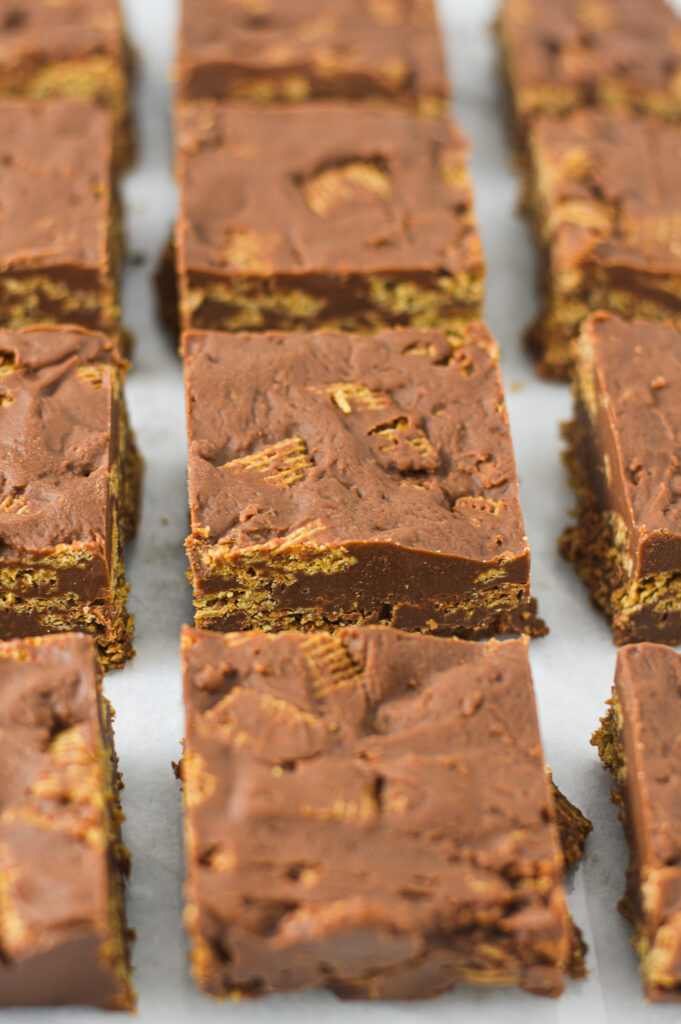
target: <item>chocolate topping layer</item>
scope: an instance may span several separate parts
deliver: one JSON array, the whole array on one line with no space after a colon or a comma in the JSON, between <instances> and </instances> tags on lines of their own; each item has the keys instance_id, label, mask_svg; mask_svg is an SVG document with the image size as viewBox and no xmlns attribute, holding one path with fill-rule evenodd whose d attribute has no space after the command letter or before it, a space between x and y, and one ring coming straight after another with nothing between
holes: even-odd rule
<instances>
[{"instance_id":1,"label":"chocolate topping layer","mask_svg":"<svg viewBox=\"0 0 681 1024\"><path fill-rule=\"evenodd\" d=\"M663 285L655 278L666 274L681 278L681 175L677 172L681 145L681 127L660 124L653 118L583 111L564 119L540 117L534 121L530 135L535 171L535 189L540 190L543 241L550 246L551 269L554 274L585 265L608 272L610 287L640 289L642 299ZM662 298L681 309L681 280L676 281L676 292L664 288Z\"/></svg>"},{"instance_id":2,"label":"chocolate topping layer","mask_svg":"<svg viewBox=\"0 0 681 1024\"><path fill-rule=\"evenodd\" d=\"M489 561L527 557L528 549L518 495L515 465L494 342L485 328L477 325L457 337L436 331L386 331L370 337L334 334L269 334L260 335L189 332L184 336L189 430L189 487L193 530L212 542L244 547L279 539L314 522L316 543L383 542ZM269 455L271 467L258 464Z\"/></svg>"},{"instance_id":3,"label":"chocolate topping layer","mask_svg":"<svg viewBox=\"0 0 681 1024\"><path fill-rule=\"evenodd\" d=\"M578 415L589 433L588 473L590 481L603 507L615 511L625 526L624 541L632 561L632 573L638 575L681 570L681 405L678 399L681 387L681 331L673 325L639 321L627 322L603 313L592 316L584 325L578 345Z\"/></svg>"},{"instance_id":4,"label":"chocolate topping layer","mask_svg":"<svg viewBox=\"0 0 681 1024\"><path fill-rule=\"evenodd\" d=\"M112 212L110 187L112 158L113 130L111 113L93 105L61 100L35 102L17 99L1 99L0 107L0 274L46 271L76 287L96 287L100 277L110 276L108 247Z\"/></svg>"},{"instance_id":5,"label":"chocolate topping layer","mask_svg":"<svg viewBox=\"0 0 681 1024\"><path fill-rule=\"evenodd\" d=\"M74 635L0 643L0 1006L91 1003L112 1008L133 1008L135 995L129 980L122 898L122 871L115 766L107 708L101 703L94 647L86 637Z\"/></svg>"},{"instance_id":6,"label":"chocolate topping layer","mask_svg":"<svg viewBox=\"0 0 681 1024\"><path fill-rule=\"evenodd\" d=\"M111 338L75 327L40 327L13 332L0 331L0 560L47 553L59 545L83 544L106 548L109 542L110 474L115 463L118 397L117 375L123 368Z\"/></svg>"},{"instance_id":7,"label":"chocolate topping layer","mask_svg":"<svg viewBox=\"0 0 681 1024\"><path fill-rule=\"evenodd\" d=\"M96 55L106 55L124 63L122 19L118 0L61 0L49 2L42 0L0 0L0 74L12 68L23 69L27 63L38 65L73 58L81 58Z\"/></svg>"},{"instance_id":8,"label":"chocolate topping layer","mask_svg":"<svg viewBox=\"0 0 681 1024\"><path fill-rule=\"evenodd\" d=\"M520 94L516 98L522 114L539 109L549 111L578 104L631 105L642 110L655 108L658 94L673 104L677 117L681 117L681 20L664 0L536 0L504 0L501 17L502 31L507 53L512 88Z\"/></svg>"},{"instance_id":9,"label":"chocolate topping layer","mask_svg":"<svg viewBox=\"0 0 681 1024\"><path fill-rule=\"evenodd\" d=\"M184 0L178 66L180 96L186 99L243 97L257 99L287 98L298 99L338 96L348 99L381 98L417 101L422 98L447 100L449 92L433 0L320 0L311 7L308 0L257 0L256 4L233 0Z\"/></svg>"},{"instance_id":10,"label":"chocolate topping layer","mask_svg":"<svg viewBox=\"0 0 681 1024\"><path fill-rule=\"evenodd\" d=\"M287 273L297 274L401 271L482 272L481 248L474 221L470 185L464 169L466 146L458 130L443 120L419 118L400 112L327 104L265 109L192 103L178 110L178 171L181 199L177 238L179 271L226 275Z\"/></svg>"},{"instance_id":11,"label":"chocolate topping layer","mask_svg":"<svg viewBox=\"0 0 681 1024\"><path fill-rule=\"evenodd\" d=\"M182 767L187 821L187 924L193 943L194 973L200 985L213 995L248 994L323 985L346 997L398 998L432 996L462 981L520 985L533 992L554 996L561 991L573 939L562 886L563 865L539 735L525 642L477 644L414 636L386 629L349 628L337 634L208 634L186 629L183 638L187 735Z\"/></svg>"}]
</instances>

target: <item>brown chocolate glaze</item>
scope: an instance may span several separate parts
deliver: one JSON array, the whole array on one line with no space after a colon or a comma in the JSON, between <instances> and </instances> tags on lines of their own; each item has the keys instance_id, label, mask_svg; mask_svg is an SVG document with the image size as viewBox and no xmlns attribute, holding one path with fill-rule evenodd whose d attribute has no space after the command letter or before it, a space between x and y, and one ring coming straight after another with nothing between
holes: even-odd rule
<instances>
[{"instance_id":1,"label":"brown chocolate glaze","mask_svg":"<svg viewBox=\"0 0 681 1024\"><path fill-rule=\"evenodd\" d=\"M63 100L30 101L21 99L0 99L0 194L3 200L0 221L0 288L4 276L29 285L37 276L58 287L87 293L91 301L68 309L69 320L90 327L114 328L116 321L117 266L113 240L117 234L111 182L112 172L113 121L110 112L89 104ZM65 320L57 301L43 286L33 287L41 302L34 312L35 317ZM9 301L6 310L0 310L0 322L12 327ZM101 299L101 308L96 308L98 295Z\"/></svg>"},{"instance_id":2,"label":"brown chocolate glaze","mask_svg":"<svg viewBox=\"0 0 681 1024\"><path fill-rule=\"evenodd\" d=\"M110 214L111 121L107 112L81 103L58 100L39 103L17 99L2 99L0 103L0 192L4 198L0 223L0 270L41 270L53 268L66 277L72 270L76 279L87 280L87 271L97 272L106 262L108 221Z\"/></svg>"},{"instance_id":3,"label":"brown chocolate glaze","mask_svg":"<svg viewBox=\"0 0 681 1024\"><path fill-rule=\"evenodd\" d=\"M612 770L618 783L630 856L625 907L637 926L635 945L641 955L642 978L648 999L681 1001L681 795L681 752L679 746L681 727L681 656L667 647L643 643L623 648L618 654L612 712L595 738L606 766Z\"/></svg>"},{"instance_id":4,"label":"brown chocolate glaze","mask_svg":"<svg viewBox=\"0 0 681 1024\"><path fill-rule=\"evenodd\" d=\"M109 475L115 462L117 409L120 400L115 387L115 374L123 367L112 340L101 334L70 327L39 327L13 332L0 330L0 558L7 560L23 556L34 557L53 550L57 545L83 544L106 550L109 534Z\"/></svg>"},{"instance_id":5,"label":"brown chocolate glaze","mask_svg":"<svg viewBox=\"0 0 681 1024\"><path fill-rule=\"evenodd\" d=\"M184 105L178 112L178 172L181 204L176 239L181 298L185 311L184 326L215 327L217 313L194 302L193 294L203 295L204 305L216 301L205 291L225 284L256 288L251 301L265 327L283 325L266 321L268 295L283 291L290 300L303 288L308 304L320 303L326 323L375 308L369 285L372 276L383 276L395 285L405 281L423 289L442 289L454 279L474 279L476 291L468 304L476 307L482 292L483 259L472 207L472 192L465 168L466 146L458 130L443 120L420 118L402 112L331 104L309 104L265 109L204 103ZM408 314L399 297L382 316ZM218 306L229 301L218 296Z\"/></svg>"},{"instance_id":6,"label":"brown chocolate glaze","mask_svg":"<svg viewBox=\"0 0 681 1024\"><path fill-rule=\"evenodd\" d=\"M526 641L480 644L410 635L383 628L348 628L337 634L214 634L185 629L183 641L187 729L182 771L185 785L188 922L196 981L212 995L260 993L325 985L343 997L412 998L436 995L460 982L515 984L542 995L559 995L573 946L573 932L562 887L563 863L539 735Z\"/></svg>"},{"instance_id":7,"label":"brown chocolate glaze","mask_svg":"<svg viewBox=\"0 0 681 1024\"><path fill-rule=\"evenodd\" d=\"M244 271L229 259L230 236L252 231L263 236L264 251L252 253L264 273L308 273L324 269L338 272L395 270L460 272L480 265L480 249L477 234L457 216L457 206L471 207L471 193L467 182L455 193L446 186L437 167L450 157L458 163L467 146L458 130L448 122L417 118L401 112L347 107L329 104L270 109L206 104L181 107L178 116L178 170L182 204L178 236L180 269L223 273ZM354 161L369 163L388 176L390 184L386 195L369 188L354 190L351 201L332 205L323 217L310 208L305 198L305 186L316 174Z\"/></svg>"},{"instance_id":8,"label":"brown chocolate glaze","mask_svg":"<svg viewBox=\"0 0 681 1024\"><path fill-rule=\"evenodd\" d=\"M521 120L539 111L549 112L589 105L629 107L636 110L657 110L681 119L681 21L665 0L508 0L502 0L501 29L510 81L517 114Z\"/></svg>"},{"instance_id":9,"label":"brown chocolate glaze","mask_svg":"<svg viewBox=\"0 0 681 1024\"><path fill-rule=\"evenodd\" d=\"M107 706L101 699L94 647L88 638L74 635L0 643L0 879L3 902L0 918L0 1006L91 1004L112 1008L133 1008L135 999L129 978L122 901L123 854L116 815L118 787Z\"/></svg>"},{"instance_id":10,"label":"brown chocolate glaze","mask_svg":"<svg viewBox=\"0 0 681 1024\"><path fill-rule=\"evenodd\" d=\"M333 334L229 334L190 332L184 335L189 441L189 490L192 532L187 544L197 598L230 590L230 564L260 551L261 570L267 575L267 560L294 547L301 564L285 583L272 576L273 598L282 609L323 607L329 615L358 601L364 615L406 628L454 628L437 603L469 605L470 618L457 620L457 630L475 629L488 614L485 586L514 582L521 588L518 610L529 601L529 552L519 500L515 465L494 342L485 327L475 324L457 336L435 331L386 331L371 337ZM331 571L305 572L304 563L321 551L340 551L354 561Z\"/></svg>"},{"instance_id":11,"label":"brown chocolate glaze","mask_svg":"<svg viewBox=\"0 0 681 1024\"><path fill-rule=\"evenodd\" d=\"M534 163L541 176L534 186L542 190L543 220L551 250L551 270L553 274L588 265L594 277L586 286L603 283L596 275L603 273L610 288L640 289L642 299L648 296L669 302L671 308L681 308L681 295L673 296L656 282L663 274L681 278L681 177L678 173L678 155L681 144L681 127L660 124L655 118L582 111L565 118L539 117L534 121L530 137Z\"/></svg>"},{"instance_id":12,"label":"brown chocolate glaze","mask_svg":"<svg viewBox=\"0 0 681 1024\"><path fill-rule=\"evenodd\" d=\"M232 0L184 0L178 64L179 95L182 99L285 98L304 98L387 99L416 104L421 100L448 100L449 90L433 0L322 0L311 7L308 0L258 0L254 5Z\"/></svg>"}]
</instances>

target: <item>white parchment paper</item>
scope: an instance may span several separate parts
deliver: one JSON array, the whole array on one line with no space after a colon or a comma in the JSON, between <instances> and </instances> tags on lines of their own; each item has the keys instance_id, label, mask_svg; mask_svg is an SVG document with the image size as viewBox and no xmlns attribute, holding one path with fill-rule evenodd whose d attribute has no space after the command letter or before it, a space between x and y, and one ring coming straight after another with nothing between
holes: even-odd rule
<instances>
[{"instance_id":1,"label":"white parchment paper","mask_svg":"<svg viewBox=\"0 0 681 1024\"><path fill-rule=\"evenodd\" d=\"M137 657L125 670L108 676L105 689L116 710L116 738L124 779L125 838L133 857L128 901L130 922L137 930L134 958L140 1024L233 1020L234 1024L334 1024L344 1021L372 1024L471 1022L630 1024L679 1020L679 1007L647 1007L641 995L628 926L614 908L623 889L626 855L620 827L609 801L609 783L589 742L610 691L616 653L606 624L592 608L572 569L558 558L555 545L572 503L560 462L559 423L571 413L567 386L538 382L521 347L521 331L536 313L535 256L525 223L515 215L519 185L511 168L491 25L495 0L439 0L451 71L456 87L455 113L471 140L477 208L488 261L487 318L500 344L527 529L533 552L533 588L552 633L532 644L532 661L546 756L560 785L596 823L584 861L568 881L571 908L589 946L589 979L570 983L560 1001L545 1000L514 991L460 989L433 1001L408 1004L346 1004L327 993L314 992L237 1004L215 1004L195 990L187 971L187 950L181 923L181 800L170 762L180 757L183 731L178 644L181 622L191 622L191 602L182 543L187 531L184 408L180 363L158 325L150 278L173 221L175 194L170 168L170 69L177 23L177 0L124 0L131 37L142 58L136 98L141 159L124 184L128 250L145 261L130 261L125 274L125 319L138 338L127 390L133 423L147 464L141 532L126 556L135 618ZM57 1021L93 1022L113 1019L104 1012L68 1009L55 1011L0 1011L0 1024Z\"/></svg>"}]
</instances>

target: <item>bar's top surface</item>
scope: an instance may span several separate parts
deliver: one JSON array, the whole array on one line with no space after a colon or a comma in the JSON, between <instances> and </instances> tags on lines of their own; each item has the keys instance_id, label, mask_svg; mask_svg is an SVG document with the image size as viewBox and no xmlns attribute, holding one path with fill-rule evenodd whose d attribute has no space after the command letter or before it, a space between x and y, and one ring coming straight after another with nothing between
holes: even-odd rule
<instances>
[{"instance_id":1,"label":"bar's top surface","mask_svg":"<svg viewBox=\"0 0 681 1024\"><path fill-rule=\"evenodd\" d=\"M598 446L608 457L607 483L613 502L621 513L627 510L628 526L633 526L638 535L638 543L645 541L650 548L647 559L664 558L663 549L668 551L671 559L668 569L678 569L681 559L681 458L681 330L674 325L640 320L629 322L605 313L591 315L583 326L577 346L579 391L598 434ZM670 546L676 537L676 548Z\"/></svg>"},{"instance_id":2,"label":"bar's top surface","mask_svg":"<svg viewBox=\"0 0 681 1024\"><path fill-rule=\"evenodd\" d=\"M34 327L13 332L0 330L0 558L10 558L53 551L60 544L103 545L107 530L115 388L113 378L119 365L114 342L106 336L74 327Z\"/></svg>"},{"instance_id":3,"label":"bar's top surface","mask_svg":"<svg viewBox=\"0 0 681 1024\"><path fill-rule=\"evenodd\" d=\"M513 52L512 74L514 87L535 85L574 86L585 91L586 102L590 97L588 88L612 82L614 86L639 90L675 90L677 101L681 98L681 20L663 0L595 0L504 0L502 11L504 35Z\"/></svg>"},{"instance_id":4,"label":"bar's top surface","mask_svg":"<svg viewBox=\"0 0 681 1024\"><path fill-rule=\"evenodd\" d=\"M627 775L636 791L636 797L628 806L628 813L635 816L630 824L634 833L641 869L681 866L681 670L681 655L669 647L650 643L642 643L624 648L617 653L616 689L624 719L619 731L624 741L624 753Z\"/></svg>"},{"instance_id":5,"label":"bar's top surface","mask_svg":"<svg viewBox=\"0 0 681 1024\"><path fill-rule=\"evenodd\" d=\"M92 642L86 637L76 634L0 643L0 891L3 897L0 918L0 1006L11 997L19 1003L39 1003L44 992L78 1002L115 1000L118 988L104 962L96 966L98 950L111 932L107 848L109 843L102 806L103 784L111 785L111 768L101 763L102 737L98 704L96 659Z\"/></svg>"},{"instance_id":6,"label":"bar's top surface","mask_svg":"<svg viewBox=\"0 0 681 1024\"><path fill-rule=\"evenodd\" d=\"M0 272L38 272L48 267L78 288L78 269L106 266L111 204L110 188L113 128L110 112L90 104L64 100L31 101L19 99L1 99L0 104L0 194L2 201L0 220Z\"/></svg>"},{"instance_id":7,"label":"bar's top surface","mask_svg":"<svg viewBox=\"0 0 681 1024\"><path fill-rule=\"evenodd\" d=\"M210 65L303 75L311 70L320 76L332 94L334 77L352 77L356 96L401 93L446 97L449 91L433 0L317 0L312 7L308 0L256 0L256 5L230 0L184 0L180 38L180 80L196 65Z\"/></svg>"},{"instance_id":8,"label":"bar's top surface","mask_svg":"<svg viewBox=\"0 0 681 1024\"><path fill-rule=\"evenodd\" d=\"M74 60L97 56L107 56L123 61L123 42L122 19L118 0L31 0L0 0L0 69L4 72L11 67L38 71L46 63L67 60Z\"/></svg>"},{"instance_id":9,"label":"bar's top surface","mask_svg":"<svg viewBox=\"0 0 681 1024\"><path fill-rule=\"evenodd\" d=\"M395 330L369 336L326 334L223 334L215 332L189 332L184 336L189 430L189 490L194 534L236 549L283 541L335 545L353 541L382 542L491 562L528 555L507 416L494 342L485 327L474 325L458 336L437 331Z\"/></svg>"},{"instance_id":10,"label":"bar's top surface","mask_svg":"<svg viewBox=\"0 0 681 1024\"><path fill-rule=\"evenodd\" d=\"M530 131L536 176L535 187L540 191L543 208L543 231L551 238L551 260L556 271L588 262L604 267L654 274L681 275L681 176L677 171L681 144L681 127L662 124L650 117L638 117L581 110L565 118L537 117Z\"/></svg>"},{"instance_id":11,"label":"bar's top surface","mask_svg":"<svg viewBox=\"0 0 681 1024\"><path fill-rule=\"evenodd\" d=\"M458 130L443 119L421 118L397 111L321 103L267 109L202 103L183 106L178 112L179 174L181 206L177 235L179 268L216 274L261 275L276 273L419 271L450 273L481 273L483 265L480 242L472 210L471 186L465 167L467 148Z\"/></svg>"},{"instance_id":12,"label":"bar's top surface","mask_svg":"<svg viewBox=\"0 0 681 1024\"><path fill-rule=\"evenodd\" d=\"M483 920L488 942L510 931L520 943L536 940L533 929L545 933L547 953L566 948L566 919L561 887L562 863L545 772L525 640L476 643L419 636L382 628L349 627L336 634L215 634L186 629L183 638L187 732L183 771L191 831L192 890L208 933L224 940L234 956L227 968L238 978L241 957L258 938L274 953L264 965L267 973L274 968L274 956L310 936L320 943L336 933L375 928L385 935L384 970L425 954L436 937ZM340 940L337 954L358 969L349 944ZM543 883L522 886L528 876ZM539 970L550 972L551 955Z\"/></svg>"}]
</instances>

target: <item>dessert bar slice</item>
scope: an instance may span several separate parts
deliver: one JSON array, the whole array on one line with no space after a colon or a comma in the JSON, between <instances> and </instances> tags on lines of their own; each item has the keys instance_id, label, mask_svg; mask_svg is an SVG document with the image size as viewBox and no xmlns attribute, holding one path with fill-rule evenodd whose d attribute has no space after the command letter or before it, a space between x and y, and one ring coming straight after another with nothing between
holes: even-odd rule
<instances>
[{"instance_id":1,"label":"dessert bar slice","mask_svg":"<svg viewBox=\"0 0 681 1024\"><path fill-rule=\"evenodd\" d=\"M181 327L229 330L290 330L327 328L365 331L393 325L450 326L479 317L483 291L484 268L466 165L466 146L458 131L442 119L417 117L400 111L335 104L306 104L271 108L187 103L178 113L180 213L176 233Z\"/></svg>"},{"instance_id":2,"label":"dessert bar slice","mask_svg":"<svg viewBox=\"0 0 681 1024\"><path fill-rule=\"evenodd\" d=\"M135 995L131 982L123 892L129 857L121 842L120 784L111 726L112 711L102 696L94 644L82 634L0 642L0 1006L91 1004L112 1009L134 1009Z\"/></svg>"},{"instance_id":3,"label":"dessert bar slice","mask_svg":"<svg viewBox=\"0 0 681 1024\"><path fill-rule=\"evenodd\" d=\"M253 995L322 985L347 998L413 998L437 995L458 983L516 985L536 994L555 996L562 991L566 973L581 966L581 949L564 900L562 855L540 739L525 639L481 644L408 634L381 627L350 627L338 633L216 634L184 629L183 642L186 735L183 763L187 876L185 920L192 946L193 973L199 985L213 996Z\"/></svg>"},{"instance_id":4,"label":"dessert bar slice","mask_svg":"<svg viewBox=\"0 0 681 1024\"><path fill-rule=\"evenodd\" d=\"M681 121L681 20L665 0L502 0L499 24L503 55L517 137L522 142L534 116L539 113L561 115L582 107L596 107L604 110L654 114L671 121Z\"/></svg>"},{"instance_id":5,"label":"dessert bar slice","mask_svg":"<svg viewBox=\"0 0 681 1024\"><path fill-rule=\"evenodd\" d=\"M604 308L627 318L637 316L658 319L681 314L681 176L678 172L678 156L681 149L681 126L664 125L653 118L581 111L564 119L540 117L534 122L529 136L531 165L529 199L543 258L545 313L530 335L530 344L544 374L565 377L571 368L570 343L589 311Z\"/></svg>"},{"instance_id":6,"label":"dessert bar slice","mask_svg":"<svg viewBox=\"0 0 681 1024\"><path fill-rule=\"evenodd\" d=\"M474 637L513 632L541 632L545 627L534 618L529 588L530 555L519 501L515 465L494 341L479 324L456 334L408 330L386 331L374 336L327 334L235 334L188 332L184 338L189 441L189 489L192 530L187 542L198 625L219 630L310 628L382 622L406 629Z\"/></svg>"},{"instance_id":7,"label":"dessert bar slice","mask_svg":"<svg viewBox=\"0 0 681 1024\"><path fill-rule=\"evenodd\" d=\"M591 592L592 598L609 615L616 644L650 639L672 644L681 643L681 409L678 396L681 385L681 332L676 326L638 320L627 322L605 313L596 313L585 322L576 347L575 404L574 421L565 429L569 446L567 464L578 499L577 522L566 530L560 543L563 554L572 561Z\"/></svg>"},{"instance_id":8,"label":"dessert bar slice","mask_svg":"<svg viewBox=\"0 0 681 1024\"><path fill-rule=\"evenodd\" d=\"M428 113L445 114L450 94L433 0L318 0L312 8L307 0L256 0L245 4L227 0L183 0L177 73L179 98L190 100L205 99L297 102L307 99L384 100Z\"/></svg>"},{"instance_id":9,"label":"dessert bar slice","mask_svg":"<svg viewBox=\"0 0 681 1024\"><path fill-rule=\"evenodd\" d=\"M112 185L112 122L110 112L87 103L57 100L35 101L0 99L0 194L3 200L0 221L0 326L14 328L42 322L75 323L89 328L113 331L119 326L118 277L120 258L119 212Z\"/></svg>"},{"instance_id":10,"label":"dessert bar slice","mask_svg":"<svg viewBox=\"0 0 681 1024\"><path fill-rule=\"evenodd\" d=\"M48 98L76 99L90 101L110 110L113 116L117 165L124 166L130 162L134 148L129 98L130 52L126 44L119 0L0 0L0 96L19 95L29 99L42 100Z\"/></svg>"},{"instance_id":11,"label":"dessert bar slice","mask_svg":"<svg viewBox=\"0 0 681 1024\"><path fill-rule=\"evenodd\" d=\"M139 498L140 462L127 421L122 390L126 365L120 360L113 342L105 337L76 327L41 327L14 332L0 331L0 638L82 630L95 636L104 665L118 665L131 655L132 621L126 610L127 591L123 563L123 544L135 531Z\"/></svg>"},{"instance_id":12,"label":"dessert bar slice","mask_svg":"<svg viewBox=\"0 0 681 1024\"><path fill-rule=\"evenodd\" d=\"M668 647L647 643L624 648L618 654L615 682L609 709L591 743L597 745L604 767L611 771L617 784L612 800L619 806L630 854L626 891L619 910L635 924L634 946L640 957L641 978L647 998L652 1001L681 1001L681 749L678 742L681 731L681 656Z\"/></svg>"}]
</instances>

